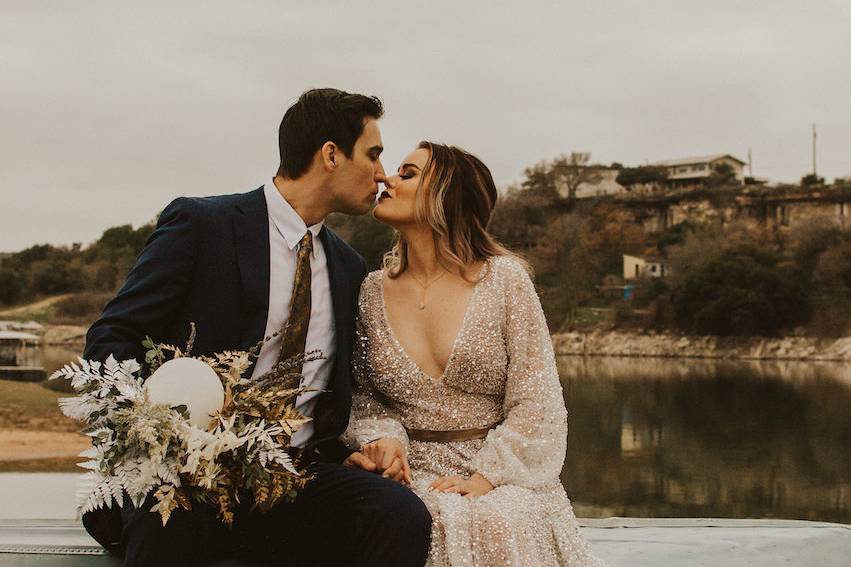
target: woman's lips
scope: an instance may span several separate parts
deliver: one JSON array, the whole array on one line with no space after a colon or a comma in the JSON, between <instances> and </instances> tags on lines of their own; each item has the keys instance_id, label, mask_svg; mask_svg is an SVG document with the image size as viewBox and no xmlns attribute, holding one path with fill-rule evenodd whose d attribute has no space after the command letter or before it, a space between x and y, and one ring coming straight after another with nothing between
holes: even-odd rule
<instances>
[{"instance_id":1,"label":"woman's lips","mask_svg":"<svg viewBox=\"0 0 851 567\"><path fill-rule=\"evenodd\" d=\"M386 189L384 189L379 193L378 197L378 201L380 201L385 198L392 198L392 197Z\"/></svg>"}]
</instances>

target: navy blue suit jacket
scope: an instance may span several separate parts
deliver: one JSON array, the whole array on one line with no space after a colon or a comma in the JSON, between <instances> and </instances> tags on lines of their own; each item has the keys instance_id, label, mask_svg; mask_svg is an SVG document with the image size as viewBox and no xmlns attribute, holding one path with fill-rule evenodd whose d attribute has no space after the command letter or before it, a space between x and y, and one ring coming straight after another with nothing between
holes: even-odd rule
<instances>
[{"instance_id":1,"label":"navy blue suit jacket","mask_svg":"<svg viewBox=\"0 0 851 567\"><path fill-rule=\"evenodd\" d=\"M201 198L179 198L169 204L160 216L157 226L119 292L88 331L84 359L103 360L111 354L118 360L134 358L143 363L144 349L141 344L146 334L155 341L185 347L190 331L190 322L195 322L198 330L192 354L203 355L234 349L247 350L263 338L269 307L270 264L269 219L262 187L248 193ZM328 228L324 227L319 235L326 253L337 338L337 352L327 393L321 395L314 412L315 433L309 444L321 460L342 462L350 453L337 439L347 426L351 405L351 359L359 288L366 274L366 265L362 257Z\"/></svg>"}]
</instances>

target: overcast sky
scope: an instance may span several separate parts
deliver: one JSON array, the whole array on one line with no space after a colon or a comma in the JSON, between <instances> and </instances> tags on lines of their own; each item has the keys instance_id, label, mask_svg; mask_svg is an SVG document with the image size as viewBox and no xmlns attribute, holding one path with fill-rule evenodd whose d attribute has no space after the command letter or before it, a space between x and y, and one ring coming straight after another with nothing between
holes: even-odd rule
<instances>
[{"instance_id":1,"label":"overcast sky","mask_svg":"<svg viewBox=\"0 0 851 567\"><path fill-rule=\"evenodd\" d=\"M593 160L637 165L648 161L726 152L745 160L752 147L755 175L794 182L811 168L811 127L818 124L819 173L829 178L851 175L851 4L848 0L813 0L615 2L383 1L144 2L0 0L0 251L14 251L36 243L91 243L108 226L149 221L174 197L244 192L268 181L277 167L277 126L284 109L309 87L330 86L381 96L388 108L382 126L386 168L391 169L422 138L460 145L483 158L502 187L518 180L526 166L571 150L591 151Z\"/></svg>"}]
</instances>

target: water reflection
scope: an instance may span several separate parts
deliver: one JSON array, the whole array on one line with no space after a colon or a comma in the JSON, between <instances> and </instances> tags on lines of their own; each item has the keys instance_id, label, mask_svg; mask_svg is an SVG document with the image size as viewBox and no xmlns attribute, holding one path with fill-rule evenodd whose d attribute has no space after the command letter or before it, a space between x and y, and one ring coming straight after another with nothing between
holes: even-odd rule
<instances>
[{"instance_id":1,"label":"water reflection","mask_svg":"<svg viewBox=\"0 0 851 567\"><path fill-rule=\"evenodd\" d=\"M803 362L718 361L687 359L655 359L592 357L560 357L559 366L570 417L569 451L562 478L581 516L687 516L793 518L851 522L851 365Z\"/></svg>"},{"instance_id":2,"label":"water reflection","mask_svg":"<svg viewBox=\"0 0 851 567\"><path fill-rule=\"evenodd\" d=\"M851 365L838 363L738 361L612 357L559 357L558 364L569 412L569 448L562 478L580 516L703 517L734 517L807 519L851 523L851 381ZM47 346L44 350L45 370L49 373L77 357L82 348Z\"/></svg>"},{"instance_id":3,"label":"water reflection","mask_svg":"<svg viewBox=\"0 0 851 567\"><path fill-rule=\"evenodd\" d=\"M43 347L43 364L47 376L50 376L55 371L72 362L76 361L83 351L83 346L63 345L47 345Z\"/></svg>"}]
</instances>

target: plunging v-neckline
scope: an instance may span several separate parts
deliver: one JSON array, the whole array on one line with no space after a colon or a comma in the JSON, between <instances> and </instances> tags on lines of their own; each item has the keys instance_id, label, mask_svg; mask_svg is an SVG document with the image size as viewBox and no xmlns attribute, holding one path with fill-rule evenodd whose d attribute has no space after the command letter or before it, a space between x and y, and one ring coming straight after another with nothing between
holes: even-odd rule
<instances>
[{"instance_id":1,"label":"plunging v-neckline","mask_svg":"<svg viewBox=\"0 0 851 567\"><path fill-rule=\"evenodd\" d=\"M490 258L488 258L480 270L471 295L467 303L461 325L453 342L445 367L439 377L434 377L427 373L414 361L398 338L390 323L386 305L384 285L384 275L382 271L379 275L379 292L383 325L387 328L388 334L402 356L420 375L433 382L442 382L450 368L459 344L467 326L467 322L483 280L489 274L484 270L490 270Z\"/></svg>"}]
</instances>

